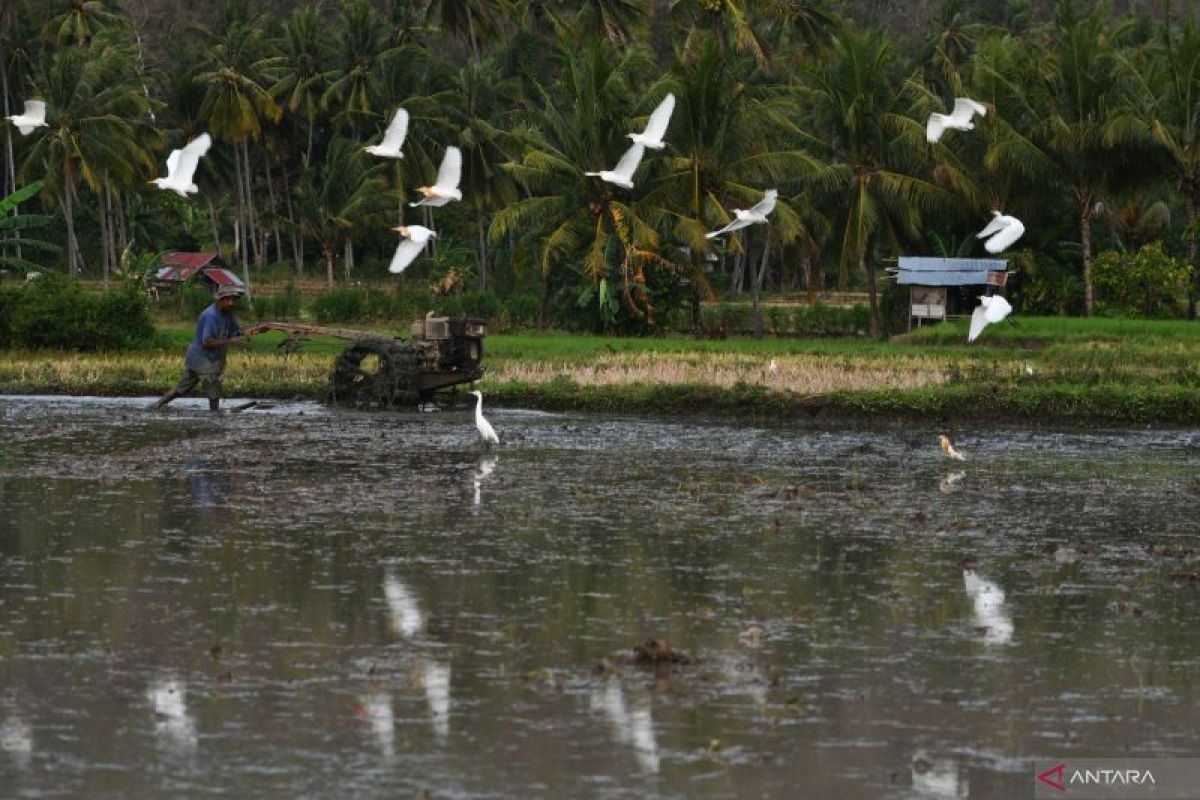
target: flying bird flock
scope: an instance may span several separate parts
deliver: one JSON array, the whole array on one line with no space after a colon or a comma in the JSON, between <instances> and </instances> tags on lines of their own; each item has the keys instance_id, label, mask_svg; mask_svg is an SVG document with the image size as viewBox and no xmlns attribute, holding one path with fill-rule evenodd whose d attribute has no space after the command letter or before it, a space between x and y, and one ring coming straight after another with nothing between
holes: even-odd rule
<instances>
[{"instance_id":1,"label":"flying bird flock","mask_svg":"<svg viewBox=\"0 0 1200 800\"><path fill-rule=\"evenodd\" d=\"M665 137L675 105L675 96L669 92L651 113L643 130L626 134L632 143L612 170L587 171L583 173L627 190L634 188L634 176L647 150L661 151L666 147ZM192 139L183 147L172 151L166 161L166 175L150 181L160 189L172 191L184 199L199 191L193 179L200 162L212 146L212 138L206 132ZM437 208L462 199L460 187L463 155L458 147L447 146L433 185L417 187L423 198L409 204L413 207ZM950 114L931 113L926 124L926 140L933 145L939 142L947 130L966 131L974 130L973 116L986 117L987 106L970 98L958 97ZM401 274L437 235L431 228L419 225L401 225L393 228L401 237L388 269L392 274ZM977 234L990 254L1002 253L1022 236L1026 228L1018 218L993 210L993 220ZM778 190L766 189L758 203L746 209L734 209L732 218L725 226L705 234L708 240L756 224L764 224L776 205ZM378 158L403 159L402 149L409 129L409 113L403 108L396 109L379 144L364 146L366 152ZM1013 308L1003 296L983 296L972 316L968 341L974 341L987 325L1005 319ZM24 113L6 117L24 137L46 126L47 103L37 98L24 101ZM481 436L488 444L497 441L494 430L481 415L482 396L475 409ZM943 439L943 450L953 457L959 457L947 440Z\"/></svg>"},{"instance_id":2,"label":"flying bird flock","mask_svg":"<svg viewBox=\"0 0 1200 800\"><path fill-rule=\"evenodd\" d=\"M974 129L972 118L976 115L983 117L987 115L987 106L969 98L956 98L951 114L931 113L926 126L926 139L931 144L939 142L946 130L970 131ZM1026 232L1023 223L1015 217L993 210L993 219L977 234L977 238L985 240L984 247L989 253L996 254L1001 253L1016 242ZM973 310L967 342L973 342L988 324L998 322L1006 318L1013 308L1003 296L980 296L980 305Z\"/></svg>"},{"instance_id":3,"label":"flying bird flock","mask_svg":"<svg viewBox=\"0 0 1200 800\"><path fill-rule=\"evenodd\" d=\"M604 181L626 189L634 188L633 176L640 164L646 149L660 150L665 147L664 137L675 103L675 96L669 92L651 114L643 133L626 134L634 142L625 152L612 170L584 171L585 176L597 177Z\"/></svg>"}]
</instances>

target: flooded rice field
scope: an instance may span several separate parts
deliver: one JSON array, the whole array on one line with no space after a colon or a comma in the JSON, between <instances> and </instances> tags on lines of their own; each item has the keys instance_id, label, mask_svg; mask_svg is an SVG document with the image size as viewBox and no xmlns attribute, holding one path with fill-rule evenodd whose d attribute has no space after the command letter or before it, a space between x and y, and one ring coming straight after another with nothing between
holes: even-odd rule
<instances>
[{"instance_id":1,"label":"flooded rice field","mask_svg":"<svg viewBox=\"0 0 1200 800\"><path fill-rule=\"evenodd\" d=\"M469 413L358 414L287 404L213 417L187 401L161 415L142 410L146 401L0 397L0 782L6 797L556 797L1018 797L1032 794L1034 758L1195 755L1200 740L1200 431L1172 429L1068 431L929 425L822 428L693 419L677 421L487 409L503 444L482 451ZM937 433L948 432L969 460L954 463L938 452Z\"/></svg>"}]
</instances>

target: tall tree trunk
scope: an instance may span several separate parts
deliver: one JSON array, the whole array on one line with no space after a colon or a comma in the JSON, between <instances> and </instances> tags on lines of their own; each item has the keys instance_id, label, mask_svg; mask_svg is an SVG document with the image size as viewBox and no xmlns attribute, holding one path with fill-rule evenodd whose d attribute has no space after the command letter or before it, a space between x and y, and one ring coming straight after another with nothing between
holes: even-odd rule
<instances>
[{"instance_id":1,"label":"tall tree trunk","mask_svg":"<svg viewBox=\"0 0 1200 800\"><path fill-rule=\"evenodd\" d=\"M741 295L744 281L745 264L747 255L743 241L743 246L740 251L734 255L734 271L731 280L731 289L735 295Z\"/></svg>"},{"instance_id":2,"label":"tall tree trunk","mask_svg":"<svg viewBox=\"0 0 1200 800\"><path fill-rule=\"evenodd\" d=\"M433 229L433 212L430 206L423 206L425 223L425 227ZM433 237L429 244L430 256L436 260L438 251L437 238Z\"/></svg>"},{"instance_id":3,"label":"tall tree trunk","mask_svg":"<svg viewBox=\"0 0 1200 800\"><path fill-rule=\"evenodd\" d=\"M127 234L126 219L124 208L124 200L122 194L117 194L115 200L115 206L117 221L117 228L119 236L118 241L119 250L123 253L128 249L129 243Z\"/></svg>"},{"instance_id":4,"label":"tall tree trunk","mask_svg":"<svg viewBox=\"0 0 1200 800\"><path fill-rule=\"evenodd\" d=\"M874 265L866 258L864 245L864 252L860 254L860 266L865 270L867 281L869 305L869 333L872 339L881 339L881 328Z\"/></svg>"},{"instance_id":5,"label":"tall tree trunk","mask_svg":"<svg viewBox=\"0 0 1200 800\"><path fill-rule=\"evenodd\" d=\"M243 272L243 280L249 294L251 287L248 262L245 256L244 244L243 221L237 218L234 223L234 248L236 253L241 246L243 254L242 264Z\"/></svg>"},{"instance_id":6,"label":"tall tree trunk","mask_svg":"<svg viewBox=\"0 0 1200 800\"><path fill-rule=\"evenodd\" d=\"M322 244L323 254L326 265L327 273L327 283L329 289L333 289L335 285L334 266L334 255L333 248L327 244Z\"/></svg>"},{"instance_id":7,"label":"tall tree trunk","mask_svg":"<svg viewBox=\"0 0 1200 800\"><path fill-rule=\"evenodd\" d=\"M98 219L101 244L102 284L106 290L109 286L109 277L112 264L112 255L109 245L110 241L109 232L109 216L105 200L106 191L102 189L97 198Z\"/></svg>"},{"instance_id":8,"label":"tall tree trunk","mask_svg":"<svg viewBox=\"0 0 1200 800\"><path fill-rule=\"evenodd\" d=\"M315 119L310 115L308 119L307 134L307 142L304 160L304 166L307 169L311 162L311 158L314 141L314 135Z\"/></svg>"},{"instance_id":9,"label":"tall tree trunk","mask_svg":"<svg viewBox=\"0 0 1200 800\"><path fill-rule=\"evenodd\" d=\"M673 57L673 53L670 11L671 0L650 0L650 44L655 54L658 65L664 72L670 65Z\"/></svg>"},{"instance_id":10,"label":"tall tree trunk","mask_svg":"<svg viewBox=\"0 0 1200 800\"><path fill-rule=\"evenodd\" d=\"M1084 292L1084 315L1090 318L1093 314L1093 305L1094 299L1092 277L1092 209L1090 203L1084 201L1081 205L1080 214L1080 224L1083 266Z\"/></svg>"},{"instance_id":11,"label":"tall tree trunk","mask_svg":"<svg viewBox=\"0 0 1200 800\"><path fill-rule=\"evenodd\" d=\"M1186 251L1187 266L1190 272L1187 289L1188 306L1187 313L1187 318L1193 321L1196 317L1197 296L1200 292L1197 287L1197 283L1200 279L1197 267L1197 241L1196 224L1198 209L1200 205L1200 183L1190 181L1185 183L1182 192L1185 216L1185 228L1187 232Z\"/></svg>"},{"instance_id":12,"label":"tall tree trunk","mask_svg":"<svg viewBox=\"0 0 1200 800\"><path fill-rule=\"evenodd\" d=\"M478 66L481 61L480 49L478 44L470 2L466 2L465 6L467 15L469 37L475 65Z\"/></svg>"},{"instance_id":13,"label":"tall tree trunk","mask_svg":"<svg viewBox=\"0 0 1200 800\"><path fill-rule=\"evenodd\" d=\"M219 254L221 250L219 226L214 203L210 193L206 197L209 213L209 218L212 238L216 250ZM233 257L236 261L236 252Z\"/></svg>"},{"instance_id":14,"label":"tall tree trunk","mask_svg":"<svg viewBox=\"0 0 1200 800\"><path fill-rule=\"evenodd\" d=\"M812 259L808 256L804 256L801 261L802 268L808 304L815 307L816 301L816 286L814 278L814 267Z\"/></svg>"},{"instance_id":15,"label":"tall tree trunk","mask_svg":"<svg viewBox=\"0 0 1200 800\"><path fill-rule=\"evenodd\" d=\"M261 242L259 238L259 227L253 193L253 184L251 180L251 168L249 154L248 139L242 141L243 165L243 177L245 184L247 219L247 240L253 245L253 256L256 267L261 271L265 266L265 255L262 251Z\"/></svg>"},{"instance_id":16,"label":"tall tree trunk","mask_svg":"<svg viewBox=\"0 0 1200 800\"><path fill-rule=\"evenodd\" d=\"M265 156L266 175L272 224L272 229L275 245L277 263L284 261L282 246L282 239L279 226L279 216L277 212L277 205L271 164L270 151L266 151Z\"/></svg>"},{"instance_id":17,"label":"tall tree trunk","mask_svg":"<svg viewBox=\"0 0 1200 800\"><path fill-rule=\"evenodd\" d=\"M16 191L16 167L13 147L12 130L12 125L5 125L6 147L5 196ZM4 112L5 118L11 114L7 69L7 53L4 47L0 47L0 83L2 87ZM13 240L15 247L15 255L18 260L22 258L20 239L20 231L13 231ZM19 207L14 206L11 214L15 217L20 217Z\"/></svg>"},{"instance_id":18,"label":"tall tree trunk","mask_svg":"<svg viewBox=\"0 0 1200 800\"><path fill-rule=\"evenodd\" d=\"M108 242L113 254L113 270L121 265L121 252L116 246L116 212L114 208L115 204L113 198L113 193L104 189L104 201L107 205L108 225Z\"/></svg>"},{"instance_id":19,"label":"tall tree trunk","mask_svg":"<svg viewBox=\"0 0 1200 800\"><path fill-rule=\"evenodd\" d=\"M348 235L344 247L344 257L343 261L344 271L344 277L347 284L351 283L354 266L354 255L353 240Z\"/></svg>"},{"instance_id":20,"label":"tall tree trunk","mask_svg":"<svg viewBox=\"0 0 1200 800\"><path fill-rule=\"evenodd\" d=\"M82 261L75 229L74 202L75 198L74 185L74 164L68 159L64 166L64 190L63 195L64 213L68 228L68 274L73 278L82 272Z\"/></svg>"},{"instance_id":21,"label":"tall tree trunk","mask_svg":"<svg viewBox=\"0 0 1200 800\"><path fill-rule=\"evenodd\" d=\"M762 340L764 333L764 326L761 299L764 278L767 271L771 242L768 232L763 248L760 264L753 281L753 339Z\"/></svg>"},{"instance_id":22,"label":"tall tree trunk","mask_svg":"<svg viewBox=\"0 0 1200 800\"><path fill-rule=\"evenodd\" d=\"M298 236L294 215L290 184L286 165L280 169L284 186L285 205L288 217L290 236L293 254L295 273L297 278L302 277L304 272L304 261L303 240L302 236Z\"/></svg>"},{"instance_id":23,"label":"tall tree trunk","mask_svg":"<svg viewBox=\"0 0 1200 800\"><path fill-rule=\"evenodd\" d=\"M487 290L488 280L487 270L488 266L486 242L486 234L482 210L480 210L477 217L477 227L478 249L477 257L478 271L479 291L483 292Z\"/></svg>"},{"instance_id":24,"label":"tall tree trunk","mask_svg":"<svg viewBox=\"0 0 1200 800\"><path fill-rule=\"evenodd\" d=\"M249 255L245 232L247 227L246 222L244 183L242 176L242 164L237 152L237 147L235 142L235 182L237 186L236 197L235 246L235 258L240 258L244 275L248 281L249 267Z\"/></svg>"},{"instance_id":25,"label":"tall tree trunk","mask_svg":"<svg viewBox=\"0 0 1200 800\"><path fill-rule=\"evenodd\" d=\"M12 125L5 125L6 143L6 161L4 195L8 195L15 191L15 162L12 141ZM7 68L7 49L0 45L0 90L2 94L4 114L6 118L11 115Z\"/></svg>"}]
</instances>

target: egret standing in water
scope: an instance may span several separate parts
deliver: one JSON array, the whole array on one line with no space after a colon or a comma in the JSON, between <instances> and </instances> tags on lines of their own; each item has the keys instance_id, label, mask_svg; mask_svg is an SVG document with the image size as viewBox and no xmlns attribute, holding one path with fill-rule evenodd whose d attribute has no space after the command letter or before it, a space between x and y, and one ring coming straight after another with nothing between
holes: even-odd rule
<instances>
[{"instance_id":1,"label":"egret standing in water","mask_svg":"<svg viewBox=\"0 0 1200 800\"><path fill-rule=\"evenodd\" d=\"M481 391L473 391L469 393L473 395L477 398L475 413L475 422L480 435L485 444L499 444L499 438L494 428L484 417L482 413L482 408L483 400Z\"/></svg>"}]
</instances>

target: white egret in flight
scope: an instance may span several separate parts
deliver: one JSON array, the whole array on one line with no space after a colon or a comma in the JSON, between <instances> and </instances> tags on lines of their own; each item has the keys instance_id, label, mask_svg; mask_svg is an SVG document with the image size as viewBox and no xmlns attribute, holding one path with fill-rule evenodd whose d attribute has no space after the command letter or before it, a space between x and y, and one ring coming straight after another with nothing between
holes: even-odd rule
<instances>
[{"instance_id":1,"label":"white egret in flight","mask_svg":"<svg viewBox=\"0 0 1200 800\"><path fill-rule=\"evenodd\" d=\"M977 238L987 239L984 245L987 251L994 254L1002 252L1018 240L1025 231L1024 225L1015 217L1003 215L998 211L993 210L993 219L986 227L977 234Z\"/></svg>"},{"instance_id":2,"label":"white egret in flight","mask_svg":"<svg viewBox=\"0 0 1200 800\"><path fill-rule=\"evenodd\" d=\"M395 227L391 229L401 234L402 238L395 252L388 271L396 275L402 273L417 257L424 249L429 240L436 237L436 232L423 226L415 225Z\"/></svg>"},{"instance_id":3,"label":"white egret in flight","mask_svg":"<svg viewBox=\"0 0 1200 800\"><path fill-rule=\"evenodd\" d=\"M986 116L987 110L986 106L972 99L959 97L955 99L955 103L951 114L931 113L927 123L926 134L927 140L931 143L937 143L946 129L951 129L968 131L973 129L974 125L971 120L973 115Z\"/></svg>"},{"instance_id":4,"label":"white egret in flight","mask_svg":"<svg viewBox=\"0 0 1200 800\"><path fill-rule=\"evenodd\" d=\"M46 103L41 100L25 100L24 105L24 113L20 115L12 115L5 117L15 125L23 136L27 136L39 127L46 127Z\"/></svg>"},{"instance_id":5,"label":"white egret in flight","mask_svg":"<svg viewBox=\"0 0 1200 800\"><path fill-rule=\"evenodd\" d=\"M766 223L766 218L773 210L776 203L778 193L776 189L771 189L766 191L761 201L749 209L734 209L734 219L724 227L718 230L706 233L706 238L711 239L728 232L756 224Z\"/></svg>"},{"instance_id":6,"label":"white egret in flight","mask_svg":"<svg viewBox=\"0 0 1200 800\"><path fill-rule=\"evenodd\" d=\"M974 341L988 324L999 322L1006 318L1012 310L1012 307L1004 297L999 295L992 296L980 296L980 305L975 308L972 314L968 337L968 342Z\"/></svg>"},{"instance_id":7,"label":"white egret in flight","mask_svg":"<svg viewBox=\"0 0 1200 800\"><path fill-rule=\"evenodd\" d=\"M458 187L461 178L462 158L460 149L454 146L449 146L440 165L434 185L417 187L424 196L422 200L409 204L411 206L441 207L452 201L458 201L462 199L462 194Z\"/></svg>"},{"instance_id":8,"label":"white egret in flight","mask_svg":"<svg viewBox=\"0 0 1200 800\"><path fill-rule=\"evenodd\" d=\"M401 149L406 136L409 122L408 112L403 108L398 108L386 130L382 142L378 145L370 145L363 148L366 152L379 157L394 159L404 158Z\"/></svg>"},{"instance_id":9,"label":"white egret in flight","mask_svg":"<svg viewBox=\"0 0 1200 800\"><path fill-rule=\"evenodd\" d=\"M183 148L173 150L166 161L168 173L166 177L155 178L151 182L163 190L170 190L186 199L188 195L199 191L193 180L200 158L206 154L212 145L212 138L205 132L188 143Z\"/></svg>"},{"instance_id":10,"label":"white egret in flight","mask_svg":"<svg viewBox=\"0 0 1200 800\"><path fill-rule=\"evenodd\" d=\"M634 143L653 150L662 150L665 145L663 138L669 123L675 104L675 96L669 92L651 114L643 133L631 133L627 135Z\"/></svg>"},{"instance_id":11,"label":"white egret in flight","mask_svg":"<svg viewBox=\"0 0 1200 800\"><path fill-rule=\"evenodd\" d=\"M631 190L634 185L632 179L634 174L637 169L644 154L644 145L635 142L625 152L614 169L595 172L585 172L584 175L598 177L605 181Z\"/></svg>"}]
</instances>

